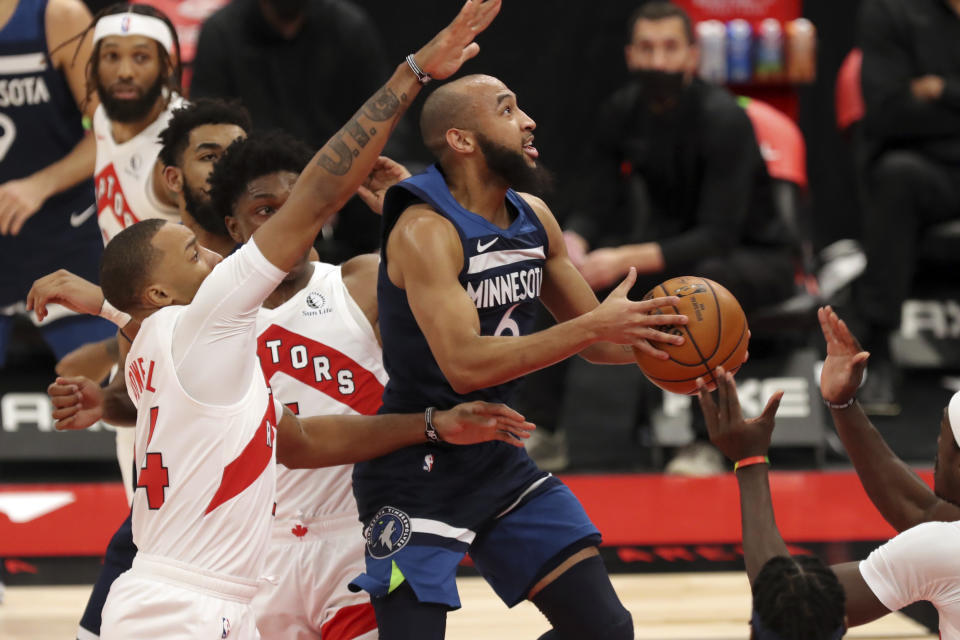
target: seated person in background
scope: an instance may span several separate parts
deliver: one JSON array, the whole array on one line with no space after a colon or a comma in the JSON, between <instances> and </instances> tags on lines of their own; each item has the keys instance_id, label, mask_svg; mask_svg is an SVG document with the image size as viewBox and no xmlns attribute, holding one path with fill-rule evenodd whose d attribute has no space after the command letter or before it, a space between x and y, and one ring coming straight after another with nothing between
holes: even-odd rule
<instances>
[{"instance_id":1,"label":"seated person in background","mask_svg":"<svg viewBox=\"0 0 960 640\"><path fill-rule=\"evenodd\" d=\"M855 286L852 325L872 355L870 373L859 399L868 413L899 414L898 391L900 377L889 356L889 335L899 327L902 304L907 297L915 274L919 233L928 225L960 217L960 46L960 0L867 0L862 5L858 30L863 57L861 82L866 111L863 125L866 205L861 238L868 259L866 270Z\"/></svg>"},{"instance_id":2,"label":"seated person in background","mask_svg":"<svg viewBox=\"0 0 960 640\"><path fill-rule=\"evenodd\" d=\"M592 156L584 166L583 188L573 198L575 208L566 226L565 238L569 255L593 289L601 291L620 281L632 266L639 275L631 297L637 299L663 280L685 274L710 278L730 289L747 311L788 298L794 291L794 238L775 213L772 185L749 118L728 90L707 84L695 77L699 56L689 15L669 2L656 1L643 4L631 18L625 56L631 80L609 98L600 111ZM556 427L559 408L557 385L562 385L563 372L554 369L529 382L521 404L539 427L538 441ZM706 432L694 420L697 442L683 449L666 470L698 475L722 471L722 459L707 443ZM535 443L528 449L542 466Z\"/></svg>"}]
</instances>

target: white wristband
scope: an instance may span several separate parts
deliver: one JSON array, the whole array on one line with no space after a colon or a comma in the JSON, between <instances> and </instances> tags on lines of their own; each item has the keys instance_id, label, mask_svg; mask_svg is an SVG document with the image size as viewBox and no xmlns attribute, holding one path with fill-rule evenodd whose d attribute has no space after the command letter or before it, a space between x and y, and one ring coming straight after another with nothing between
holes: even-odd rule
<instances>
[{"instance_id":1,"label":"white wristband","mask_svg":"<svg viewBox=\"0 0 960 640\"><path fill-rule=\"evenodd\" d=\"M121 329L129 323L131 319L130 315L115 308L104 298L101 308L99 312L99 316L112 322Z\"/></svg>"}]
</instances>

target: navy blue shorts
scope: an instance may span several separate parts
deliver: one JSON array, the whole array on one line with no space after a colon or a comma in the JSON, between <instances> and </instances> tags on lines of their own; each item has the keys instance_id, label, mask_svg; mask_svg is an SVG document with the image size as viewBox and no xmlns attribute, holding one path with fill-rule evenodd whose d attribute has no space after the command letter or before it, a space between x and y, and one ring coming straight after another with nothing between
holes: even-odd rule
<instances>
[{"instance_id":1,"label":"navy blue shorts","mask_svg":"<svg viewBox=\"0 0 960 640\"><path fill-rule=\"evenodd\" d=\"M452 527L436 520L412 517L397 509L387 506L380 510L365 527L366 547L366 572L352 581L349 588L354 591L365 590L375 597L384 597L405 581L409 583L420 602L442 604L454 609L461 607L455 579L457 566L468 551L476 568L503 601L511 607L522 601L541 575L542 569L561 552L580 543L581 547L599 545L601 536L570 489L554 478L548 477L540 481L542 485L531 491L527 500L475 530Z\"/></svg>"}]
</instances>

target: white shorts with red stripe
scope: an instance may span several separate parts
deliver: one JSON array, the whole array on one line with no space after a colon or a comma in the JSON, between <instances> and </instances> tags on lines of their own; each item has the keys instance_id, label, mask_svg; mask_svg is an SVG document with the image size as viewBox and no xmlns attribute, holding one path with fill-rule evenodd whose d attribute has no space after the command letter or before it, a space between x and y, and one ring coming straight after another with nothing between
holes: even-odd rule
<instances>
[{"instance_id":1,"label":"white shorts with red stripe","mask_svg":"<svg viewBox=\"0 0 960 640\"><path fill-rule=\"evenodd\" d=\"M129 640L135 638L162 638L166 640L227 639L232 640L256 640L260 637L257 631L254 613L250 603L258 588L257 583L229 578L195 570L174 561L138 553L131 569L123 573L112 585L103 610L100 636L102 640Z\"/></svg>"},{"instance_id":2,"label":"white shorts with red stripe","mask_svg":"<svg viewBox=\"0 0 960 640\"><path fill-rule=\"evenodd\" d=\"M355 513L339 517L280 521L275 522L265 569L265 580L253 601L260 633L264 640L375 640L378 636L375 614L366 592L354 593L347 588L348 582L364 569L364 542L361 526Z\"/></svg>"}]
</instances>

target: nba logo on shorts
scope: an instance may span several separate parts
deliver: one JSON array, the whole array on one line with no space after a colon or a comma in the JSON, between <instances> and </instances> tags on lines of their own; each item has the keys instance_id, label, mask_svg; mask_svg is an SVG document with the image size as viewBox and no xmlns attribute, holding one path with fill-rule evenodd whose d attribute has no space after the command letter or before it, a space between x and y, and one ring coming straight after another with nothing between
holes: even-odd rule
<instances>
[{"instance_id":1,"label":"nba logo on shorts","mask_svg":"<svg viewBox=\"0 0 960 640\"><path fill-rule=\"evenodd\" d=\"M230 623L227 617L222 617L222 633L221 638L223 639L227 638L230 632Z\"/></svg>"},{"instance_id":2,"label":"nba logo on shorts","mask_svg":"<svg viewBox=\"0 0 960 640\"><path fill-rule=\"evenodd\" d=\"M410 518L404 512L388 506L381 509L374 517L364 532L367 550L371 557L379 559L388 557L403 548L409 541L411 534Z\"/></svg>"},{"instance_id":3,"label":"nba logo on shorts","mask_svg":"<svg viewBox=\"0 0 960 640\"><path fill-rule=\"evenodd\" d=\"M121 31L126 34L130 28L130 17L131 16L127 15L122 18L121 23Z\"/></svg>"},{"instance_id":4,"label":"nba logo on shorts","mask_svg":"<svg viewBox=\"0 0 960 640\"><path fill-rule=\"evenodd\" d=\"M433 454L428 454L424 457L423 470L429 472L430 472L434 464L434 458Z\"/></svg>"}]
</instances>

